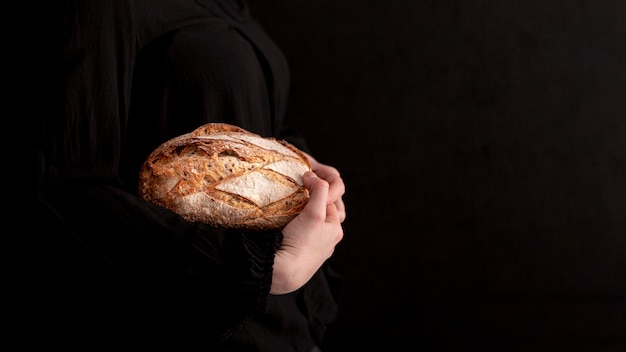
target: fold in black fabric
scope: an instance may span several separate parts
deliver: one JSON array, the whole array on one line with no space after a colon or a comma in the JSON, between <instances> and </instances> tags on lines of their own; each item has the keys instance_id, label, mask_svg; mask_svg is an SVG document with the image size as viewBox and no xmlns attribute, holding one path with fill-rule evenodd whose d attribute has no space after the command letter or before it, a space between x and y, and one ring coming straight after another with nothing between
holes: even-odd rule
<instances>
[{"instance_id":1,"label":"fold in black fabric","mask_svg":"<svg viewBox=\"0 0 626 352\"><path fill-rule=\"evenodd\" d=\"M337 291L329 288L324 268L302 289L290 295L269 296L273 258L282 237L279 231L247 232L216 228L184 221L174 213L139 199L136 190L139 167L152 149L171 137L185 133L206 122L228 122L262 135L287 139L306 151L304 140L283 123L289 88L289 68L280 50L251 17L245 3L239 1L181 0L77 0L44 2L23 7L25 50L20 69L26 83L19 84L20 101L27 103L21 114L30 132L23 155L27 171L20 180L21 203L34 220L21 239L14 271L18 279L10 289L17 293L18 328L27 331L63 331L98 332L113 340L130 330L144 329L152 339L159 339L158 331L182 331L209 344L220 340L240 349L263 350L309 350L322 339L320 324L331 323L336 313Z\"/></svg>"}]
</instances>

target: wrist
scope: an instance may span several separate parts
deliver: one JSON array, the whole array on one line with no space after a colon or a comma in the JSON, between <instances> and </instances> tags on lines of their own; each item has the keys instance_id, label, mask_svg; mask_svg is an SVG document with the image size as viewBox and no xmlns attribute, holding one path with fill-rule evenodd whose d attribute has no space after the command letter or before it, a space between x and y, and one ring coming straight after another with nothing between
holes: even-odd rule
<instances>
[{"instance_id":1,"label":"wrist","mask_svg":"<svg viewBox=\"0 0 626 352\"><path fill-rule=\"evenodd\" d=\"M277 295L286 294L294 291L299 287L295 278L296 277L295 272L298 266L295 263L295 257L291 254L283 250L279 249L276 253L274 261L270 294Z\"/></svg>"}]
</instances>

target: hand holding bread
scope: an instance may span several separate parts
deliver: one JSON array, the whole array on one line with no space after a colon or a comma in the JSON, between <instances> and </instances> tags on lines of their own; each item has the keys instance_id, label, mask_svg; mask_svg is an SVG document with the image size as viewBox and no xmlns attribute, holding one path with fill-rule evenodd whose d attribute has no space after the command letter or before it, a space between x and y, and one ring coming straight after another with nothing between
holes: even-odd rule
<instances>
[{"instance_id":1,"label":"hand holding bread","mask_svg":"<svg viewBox=\"0 0 626 352\"><path fill-rule=\"evenodd\" d=\"M303 179L305 185L310 192L310 200L301 213L296 217L282 230L283 240L280 247L275 256L273 278L271 290L271 294L283 294L292 292L306 283L333 253L336 246L343 238L343 230L341 224L341 216L334 202L329 204L329 183L319 177L313 172L307 172Z\"/></svg>"},{"instance_id":2,"label":"hand holding bread","mask_svg":"<svg viewBox=\"0 0 626 352\"><path fill-rule=\"evenodd\" d=\"M139 195L143 198L173 211L190 221L204 222L211 225L232 228L260 230L280 229L284 237L275 256L271 294L283 294L292 292L306 283L332 254L336 246L343 238L342 223L346 216L342 197L345 191L345 186L337 169L317 162L314 158L286 142L272 138L264 138L233 125L218 123L208 123L191 132L174 138L160 145L147 157L140 171Z\"/></svg>"}]
</instances>

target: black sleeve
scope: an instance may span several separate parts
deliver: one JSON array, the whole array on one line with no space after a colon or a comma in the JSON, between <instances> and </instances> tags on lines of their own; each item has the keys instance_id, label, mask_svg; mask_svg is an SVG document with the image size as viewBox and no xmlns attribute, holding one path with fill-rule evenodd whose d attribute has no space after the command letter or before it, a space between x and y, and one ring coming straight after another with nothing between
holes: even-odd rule
<instances>
[{"instance_id":1,"label":"black sleeve","mask_svg":"<svg viewBox=\"0 0 626 352\"><path fill-rule=\"evenodd\" d=\"M165 209L149 205L114 187L98 184L72 184L47 193L47 199L53 200L53 204L41 202L36 219L40 221L37 232L28 235L28 247L20 260L23 267L29 268L22 280L26 294L23 298L24 319L46 325L45 329L74 328L97 321L105 321L117 330L139 325L172 331L182 328L204 329L206 338L222 338L230 333L247 318L264 309L270 288L273 257L281 238L279 233L234 231L212 228L203 224L185 222Z\"/></svg>"},{"instance_id":2,"label":"black sleeve","mask_svg":"<svg viewBox=\"0 0 626 352\"><path fill-rule=\"evenodd\" d=\"M45 13L46 19L40 22L40 37L29 45L38 46L29 62L36 65L30 90L29 126L33 131L27 154L28 173L23 176L29 191L25 207L33 223L23 224L31 229L23 236L14 268L20 299L16 308L22 313L18 322L28 328L63 329L67 327L86 329L95 326L117 329L137 325L168 327L193 327L205 331L207 339L224 337L256 312L264 310L269 292L274 254L281 239L280 232L247 232L213 228L206 225L186 222L174 213L144 201L119 181L120 148L128 112L134 59L141 41L135 16L152 16L150 12L138 14L129 1L57 1L59 7Z\"/></svg>"}]
</instances>

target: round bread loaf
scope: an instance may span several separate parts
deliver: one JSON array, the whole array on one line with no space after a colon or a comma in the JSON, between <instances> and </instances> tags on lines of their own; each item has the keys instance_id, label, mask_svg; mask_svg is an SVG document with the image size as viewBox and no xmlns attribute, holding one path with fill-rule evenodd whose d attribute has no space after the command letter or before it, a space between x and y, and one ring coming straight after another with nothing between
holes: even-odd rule
<instances>
[{"instance_id":1,"label":"round bread loaf","mask_svg":"<svg viewBox=\"0 0 626 352\"><path fill-rule=\"evenodd\" d=\"M140 171L139 195L144 199L174 211L189 221L202 222L215 226L246 229L278 229L283 227L304 208L309 198L308 190L302 185L302 175L311 168L308 159L300 150L285 141L272 138L265 138L233 125L217 123L208 123L191 132L174 138L160 145L147 157Z\"/></svg>"}]
</instances>

